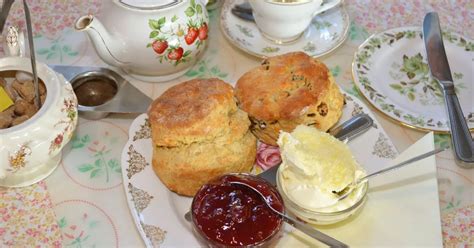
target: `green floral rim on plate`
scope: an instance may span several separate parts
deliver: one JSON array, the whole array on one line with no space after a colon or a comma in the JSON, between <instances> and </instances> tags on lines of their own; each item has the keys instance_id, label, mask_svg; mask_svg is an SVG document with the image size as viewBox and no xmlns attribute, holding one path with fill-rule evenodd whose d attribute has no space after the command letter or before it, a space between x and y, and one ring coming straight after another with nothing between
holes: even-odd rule
<instances>
[{"instance_id":1,"label":"green floral rim on plate","mask_svg":"<svg viewBox=\"0 0 474 248\"><path fill-rule=\"evenodd\" d=\"M407 126L423 130L430 130L440 132L445 132L449 130L447 118L444 113L444 100L442 92L437 82L431 77L428 65L426 61L421 30L417 27L407 27L388 30L371 36L361 45L355 54L352 68L355 84L366 100L386 115ZM447 48L458 50L457 53L469 55L474 52L474 43L459 35L448 32L443 32L444 41ZM461 67L450 65L458 98L463 94L465 98L469 98L469 92L473 92L468 73L469 69L462 71ZM463 110L470 129L474 129L474 113L465 103ZM430 113L433 109L440 114ZM463 60L463 58L455 58L455 60ZM399 44L405 42L407 44Z\"/></svg>"}]
</instances>

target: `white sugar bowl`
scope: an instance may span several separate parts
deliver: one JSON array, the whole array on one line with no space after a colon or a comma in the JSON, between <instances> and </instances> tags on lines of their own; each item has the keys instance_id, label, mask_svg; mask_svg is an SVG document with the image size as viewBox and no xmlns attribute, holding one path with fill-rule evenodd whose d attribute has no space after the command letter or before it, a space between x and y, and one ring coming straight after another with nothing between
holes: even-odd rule
<instances>
[{"instance_id":1,"label":"white sugar bowl","mask_svg":"<svg viewBox=\"0 0 474 248\"><path fill-rule=\"evenodd\" d=\"M42 106L37 113L21 124L0 130L0 186L9 187L18 187L27 186L37 182L45 178L52 173L59 164L61 157L61 151L71 138L76 127L78 115L77 112L77 99L71 86L62 75L55 72L45 64L37 62L37 70L39 79L44 83L47 95ZM21 71L31 73L31 64L29 58L15 57L0 58L0 75L3 77L15 77L15 72Z\"/></svg>"}]
</instances>

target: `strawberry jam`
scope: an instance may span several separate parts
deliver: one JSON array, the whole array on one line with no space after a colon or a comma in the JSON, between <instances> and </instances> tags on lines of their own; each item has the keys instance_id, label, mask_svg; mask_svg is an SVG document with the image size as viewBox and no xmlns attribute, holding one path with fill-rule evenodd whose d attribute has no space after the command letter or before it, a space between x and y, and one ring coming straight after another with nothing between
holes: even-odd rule
<instances>
[{"instance_id":1,"label":"strawberry jam","mask_svg":"<svg viewBox=\"0 0 474 248\"><path fill-rule=\"evenodd\" d=\"M275 209L281 212L284 212L283 202L277 190L267 182L255 176L243 174L228 174L202 187L195 196L192 205L193 221L198 232L212 244L218 246L252 246L260 244L272 238L279 230L282 224L282 220L280 216L271 211L261 197L257 193L242 185L231 184L231 182L244 182L258 189L268 200Z\"/></svg>"}]
</instances>

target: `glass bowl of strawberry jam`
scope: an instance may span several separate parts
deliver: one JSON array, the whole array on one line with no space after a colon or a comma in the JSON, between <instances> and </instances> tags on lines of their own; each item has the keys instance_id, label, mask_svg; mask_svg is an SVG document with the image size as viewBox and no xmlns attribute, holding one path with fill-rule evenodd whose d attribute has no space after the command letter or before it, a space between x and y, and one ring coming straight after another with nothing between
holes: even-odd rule
<instances>
[{"instance_id":1,"label":"glass bowl of strawberry jam","mask_svg":"<svg viewBox=\"0 0 474 248\"><path fill-rule=\"evenodd\" d=\"M260 247L269 245L275 241L278 234L282 229L283 220L268 207L265 202L257 193L242 185L230 184L234 181L247 183L258 189L271 203L274 209L284 212L284 207L282 199L276 188L264 180L253 175L240 173L242 174L227 174L207 184L203 185L194 197L191 208L192 212L192 219L196 233L208 243L212 247Z\"/></svg>"}]
</instances>

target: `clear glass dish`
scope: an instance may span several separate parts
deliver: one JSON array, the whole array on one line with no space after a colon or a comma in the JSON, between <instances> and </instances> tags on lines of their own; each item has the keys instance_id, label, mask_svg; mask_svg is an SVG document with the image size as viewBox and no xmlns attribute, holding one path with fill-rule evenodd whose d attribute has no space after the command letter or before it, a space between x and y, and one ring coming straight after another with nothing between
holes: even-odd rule
<instances>
[{"instance_id":1,"label":"clear glass dish","mask_svg":"<svg viewBox=\"0 0 474 248\"><path fill-rule=\"evenodd\" d=\"M368 182L363 183L346 198L337 203L336 205L317 209L308 209L299 205L290 199L290 197L286 194L281 181L281 165L276 177L277 188L284 201L286 210L301 219L309 223L319 225L327 225L336 223L344 220L357 213L361 210L367 199Z\"/></svg>"},{"instance_id":2,"label":"clear glass dish","mask_svg":"<svg viewBox=\"0 0 474 248\"><path fill-rule=\"evenodd\" d=\"M211 183L203 185L193 198L191 209L192 224L194 233L197 234L200 241L206 244L210 247L272 247L281 235L280 235L283 229L283 219L279 217L276 221L276 225L268 236L259 241L243 246L230 246L220 242L214 237L208 236L200 227L199 221L196 215L197 210L195 210L200 203L208 194L207 187ZM245 173L230 173L216 180L219 184L223 178L231 176L237 176L241 177L245 180L259 184L258 188L261 190L266 188L272 196L273 201L274 201L281 206L283 213L285 209L282 198L276 188L265 180L253 175ZM259 230L256 230L254 225L252 232L257 234ZM258 196L254 196L258 199L264 201ZM267 206L263 205L261 207L267 208ZM213 208L214 206L209 205L207 206ZM252 211L256 210L252 207ZM239 236L239 233L234 234ZM242 188L245 190L250 190L248 189Z\"/></svg>"}]
</instances>

